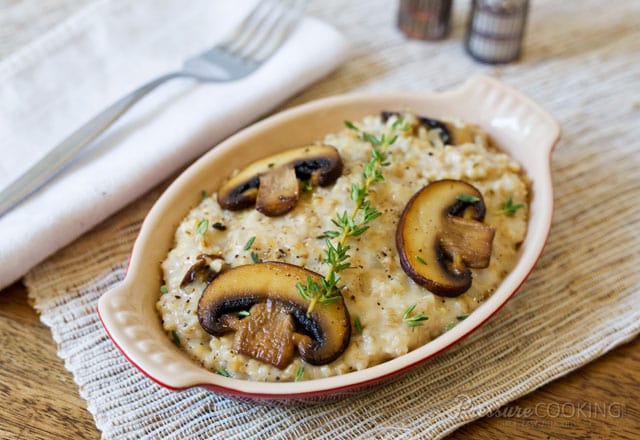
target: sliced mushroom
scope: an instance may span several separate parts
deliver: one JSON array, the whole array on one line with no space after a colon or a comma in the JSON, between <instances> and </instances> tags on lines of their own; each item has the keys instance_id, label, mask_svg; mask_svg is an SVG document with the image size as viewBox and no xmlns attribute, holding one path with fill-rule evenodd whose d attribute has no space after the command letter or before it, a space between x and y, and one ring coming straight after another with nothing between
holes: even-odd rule
<instances>
[{"instance_id":1,"label":"sliced mushroom","mask_svg":"<svg viewBox=\"0 0 640 440\"><path fill-rule=\"evenodd\" d=\"M451 136L449 128L447 123L431 118L418 116L417 118L419 124L424 126L429 129L435 129L439 130L440 137L443 143L447 145L451 143ZM383 111L381 114L382 121L385 122L393 116L400 116L402 112L388 111Z\"/></svg>"},{"instance_id":2,"label":"sliced mushroom","mask_svg":"<svg viewBox=\"0 0 640 440\"><path fill-rule=\"evenodd\" d=\"M480 136L484 138L486 144L486 134L473 124L469 124L459 125L450 121L442 121L427 117L417 116L418 123L430 130L435 129L439 131L440 137L444 145L460 145L475 142L476 137ZM390 117L402 115L400 112L386 111L381 112L382 121L386 122Z\"/></svg>"},{"instance_id":3,"label":"sliced mushroom","mask_svg":"<svg viewBox=\"0 0 640 440\"><path fill-rule=\"evenodd\" d=\"M341 175L343 165L338 151L332 146L320 144L316 144L289 150L254 162L227 181L218 191L218 202L223 209L237 210L249 207L255 204L259 192L269 192L260 196L264 199L277 199L280 194L268 194L274 189L274 185L269 185L265 188L261 188L263 183L261 177L271 170L293 168L297 179L310 182L313 186L327 186L334 182ZM291 203L286 197L281 203L286 206ZM274 211L284 210L284 208L277 207ZM286 189L291 188L287 183ZM271 175L271 179L275 176Z\"/></svg>"},{"instance_id":4,"label":"sliced mushroom","mask_svg":"<svg viewBox=\"0 0 640 440\"><path fill-rule=\"evenodd\" d=\"M256 209L260 212L268 216L277 216L285 214L294 208L299 198L299 185L294 168L290 165L286 165L271 169L259 177L259 188L256 201Z\"/></svg>"},{"instance_id":5,"label":"sliced mushroom","mask_svg":"<svg viewBox=\"0 0 640 440\"><path fill-rule=\"evenodd\" d=\"M435 129L439 130L439 134L443 144L448 145L458 145L459 143L454 141L451 132L450 124L435 119L424 117L418 117L419 123L429 129Z\"/></svg>"},{"instance_id":6,"label":"sliced mushroom","mask_svg":"<svg viewBox=\"0 0 640 440\"><path fill-rule=\"evenodd\" d=\"M183 288L195 280L198 274L204 274L205 282L209 283L225 269L226 263L223 257L217 254L200 254L196 257L196 261L192 264L183 277L179 286Z\"/></svg>"},{"instance_id":7,"label":"sliced mushroom","mask_svg":"<svg viewBox=\"0 0 640 440\"><path fill-rule=\"evenodd\" d=\"M481 194L474 186L460 180L442 180L431 183L420 190L410 199L401 216L396 233L396 243L402 268L414 281L438 295L452 297L460 295L470 288L472 281L470 268L483 268L489 265L495 228L483 223L486 208Z\"/></svg>"},{"instance_id":8,"label":"sliced mushroom","mask_svg":"<svg viewBox=\"0 0 640 440\"><path fill-rule=\"evenodd\" d=\"M218 276L205 290L198 304L198 317L201 325L210 335L219 336L235 331L234 347L239 351L282 369L291 362L296 348L305 361L314 365L326 364L338 358L344 351L349 343L351 331L349 314L342 299L330 304L319 305L307 316L308 301L301 297L296 287L297 283L307 284L307 276L320 283L322 278L319 274L295 265L276 262L266 262L235 267ZM241 311L249 311L249 316L241 317L237 314Z\"/></svg>"}]
</instances>

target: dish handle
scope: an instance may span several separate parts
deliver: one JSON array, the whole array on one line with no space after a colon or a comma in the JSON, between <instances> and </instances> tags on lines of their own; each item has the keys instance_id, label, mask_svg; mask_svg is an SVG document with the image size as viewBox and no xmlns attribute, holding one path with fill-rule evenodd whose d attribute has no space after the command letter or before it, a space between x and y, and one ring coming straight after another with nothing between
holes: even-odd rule
<instances>
[{"instance_id":1,"label":"dish handle","mask_svg":"<svg viewBox=\"0 0 640 440\"><path fill-rule=\"evenodd\" d=\"M482 74L476 74L463 83L459 88L450 92L453 96L448 97L456 101L455 105L464 108L475 108L474 113L487 116L485 122L490 130L509 138L508 142L518 142L517 138L522 136L533 137L539 147L538 154L547 159L553 150L560 136L560 125L552 115L531 99L517 89L503 83L492 77Z\"/></svg>"}]
</instances>

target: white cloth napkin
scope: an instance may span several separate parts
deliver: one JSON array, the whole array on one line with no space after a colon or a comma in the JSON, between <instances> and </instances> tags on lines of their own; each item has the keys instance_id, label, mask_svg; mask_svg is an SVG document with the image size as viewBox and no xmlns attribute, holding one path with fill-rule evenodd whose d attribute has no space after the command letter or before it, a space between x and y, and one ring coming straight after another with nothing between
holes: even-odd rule
<instances>
[{"instance_id":1,"label":"white cloth napkin","mask_svg":"<svg viewBox=\"0 0 640 440\"><path fill-rule=\"evenodd\" d=\"M260 117L283 101L333 70L347 58L348 50L344 38L329 25L307 16L271 60L252 75L236 82L203 85L187 79L172 80L147 96L105 133L69 167L53 181L0 219L0 289L16 280L33 266L160 182L235 131ZM232 29L253 6L254 1L166 0L104 0L91 5L38 40L0 64L0 189L7 185L71 132L109 104L144 82L179 67L184 59L212 45Z\"/></svg>"}]
</instances>

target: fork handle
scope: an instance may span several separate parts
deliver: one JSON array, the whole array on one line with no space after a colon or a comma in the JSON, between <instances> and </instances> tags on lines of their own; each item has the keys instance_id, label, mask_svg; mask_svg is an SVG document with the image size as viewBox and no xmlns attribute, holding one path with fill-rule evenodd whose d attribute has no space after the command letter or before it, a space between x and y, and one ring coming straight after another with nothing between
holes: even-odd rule
<instances>
[{"instance_id":1,"label":"fork handle","mask_svg":"<svg viewBox=\"0 0 640 440\"><path fill-rule=\"evenodd\" d=\"M144 96L161 84L173 78L184 76L182 72L177 72L164 75L141 86L115 102L75 131L54 148L22 175L0 192L0 217L42 186L64 168L80 151L117 120L130 108Z\"/></svg>"}]
</instances>

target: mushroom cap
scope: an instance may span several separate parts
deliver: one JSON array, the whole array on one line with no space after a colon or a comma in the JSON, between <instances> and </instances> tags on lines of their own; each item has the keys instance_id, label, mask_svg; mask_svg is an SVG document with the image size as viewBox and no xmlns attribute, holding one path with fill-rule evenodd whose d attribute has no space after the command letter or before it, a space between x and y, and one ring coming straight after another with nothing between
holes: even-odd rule
<instances>
[{"instance_id":1,"label":"mushroom cap","mask_svg":"<svg viewBox=\"0 0 640 440\"><path fill-rule=\"evenodd\" d=\"M302 358L307 362L314 365L326 364L338 358L344 351L349 343L351 332L350 317L342 297L330 304L318 304L309 316L307 315L308 301L303 298L296 287L297 283L306 284L308 276L320 284L322 278L319 274L299 266L278 262L265 262L234 267L223 273L207 286L198 304L198 317L201 325L209 333L217 337L234 330L229 324L228 315L244 310L248 310L255 304L268 301L277 302L287 310L294 319L296 332L309 337L299 339L297 347Z\"/></svg>"},{"instance_id":2,"label":"mushroom cap","mask_svg":"<svg viewBox=\"0 0 640 440\"><path fill-rule=\"evenodd\" d=\"M222 185L218 192L218 202L222 208L232 210L239 210L255 205L261 183L260 176L268 172L272 169L284 167L294 167L296 178L301 180L310 181L313 185L324 186L330 185L341 175L343 166L340 156L335 147L322 144L314 144L288 150L256 161L241 170Z\"/></svg>"},{"instance_id":3,"label":"mushroom cap","mask_svg":"<svg viewBox=\"0 0 640 440\"><path fill-rule=\"evenodd\" d=\"M474 186L462 181L445 179L431 183L420 190L409 200L401 216L396 233L396 243L401 265L404 271L418 284L441 296L458 296L469 289L472 281L470 267L486 267L489 262L494 231L492 227L482 223L486 210L482 195Z\"/></svg>"}]
</instances>

